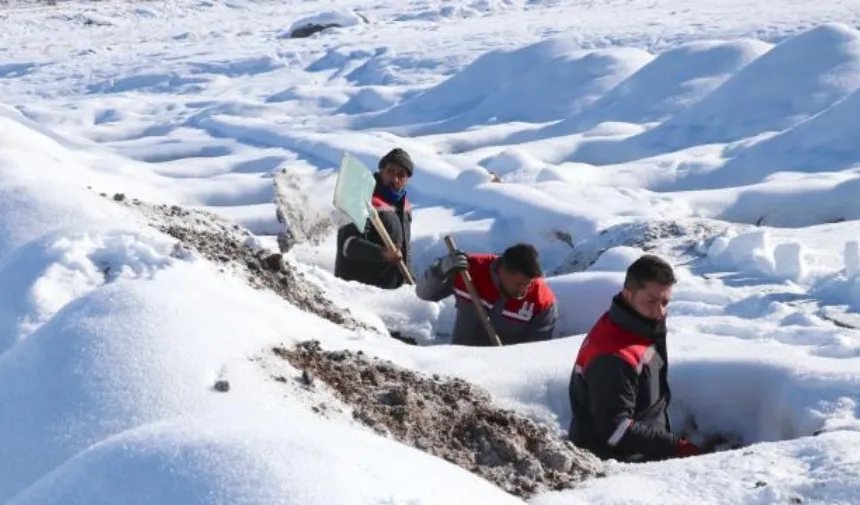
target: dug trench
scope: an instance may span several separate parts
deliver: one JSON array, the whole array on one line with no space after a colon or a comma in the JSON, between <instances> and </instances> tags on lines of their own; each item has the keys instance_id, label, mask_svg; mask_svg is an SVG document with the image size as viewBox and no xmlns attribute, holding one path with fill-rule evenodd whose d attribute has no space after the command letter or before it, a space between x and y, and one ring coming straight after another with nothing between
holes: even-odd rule
<instances>
[{"instance_id":1,"label":"dug trench","mask_svg":"<svg viewBox=\"0 0 860 505\"><path fill-rule=\"evenodd\" d=\"M279 347L272 350L276 357L286 360L302 374L294 379L305 389L329 388L351 410L354 419L383 435L453 463L484 478L510 493L526 499L539 492L571 488L589 479L605 476L604 464L590 453L574 446L550 429L514 412L496 407L487 392L458 378L429 377L358 352L340 351L324 352L317 341L307 341L289 349ZM200 255L229 273L238 275L257 288L271 290L298 307L340 325L355 329L367 326L327 298L322 290L307 280L280 254L257 246L251 233L211 213L172 205L154 205L116 193L112 198L116 203L135 210L147 224L177 239L177 249ZM228 381L219 381L213 388L221 394L231 390ZM287 382L287 378L277 374L276 380Z\"/></svg>"},{"instance_id":2,"label":"dug trench","mask_svg":"<svg viewBox=\"0 0 860 505\"><path fill-rule=\"evenodd\" d=\"M495 406L488 392L461 379L424 375L357 351L323 350L318 341L304 341L292 348L278 347L271 349L274 355L287 361L301 373L296 377L274 376L280 382L296 381L304 388L333 390L335 396L351 408L354 419L380 434L453 463L489 481L513 495L526 499L542 492L574 488L587 480L605 476L604 464L591 453L576 447L549 428L517 413Z\"/></svg>"},{"instance_id":3,"label":"dug trench","mask_svg":"<svg viewBox=\"0 0 860 505\"><path fill-rule=\"evenodd\" d=\"M320 387L335 395L351 412L355 420L380 434L453 463L483 478L514 495L527 500L542 492L574 488L589 480L606 476L606 465L589 452L578 448L561 437L555 430L509 410L496 406L486 391L461 379L425 375L358 352L322 350L318 341L305 341L292 348L277 347L271 350L275 358L285 360L301 373L289 379L278 372L272 374L275 380L296 386L313 395ZM240 276L257 289L269 289L297 307L348 328L374 330L328 298L323 290L305 278L279 253L260 247L250 232L212 213L169 205L154 205L116 193L111 199L118 204L137 211L145 223L177 239L176 253L179 258L190 251L217 265L226 273ZM220 393L230 392L229 382L221 379L213 388Z\"/></svg>"}]
</instances>

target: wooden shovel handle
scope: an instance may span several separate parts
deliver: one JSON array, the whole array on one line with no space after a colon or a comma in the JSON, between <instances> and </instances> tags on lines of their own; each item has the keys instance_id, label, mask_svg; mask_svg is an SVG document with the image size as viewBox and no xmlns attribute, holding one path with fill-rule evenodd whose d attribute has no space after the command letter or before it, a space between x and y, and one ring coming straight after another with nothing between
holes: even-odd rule
<instances>
[{"instance_id":1,"label":"wooden shovel handle","mask_svg":"<svg viewBox=\"0 0 860 505\"><path fill-rule=\"evenodd\" d=\"M482 301L473 282L468 270L464 270L459 272L466 286L471 298L473 304L488 336L493 344L497 346L503 346L491 324L488 315L484 309ZM450 235L445 235L444 240L450 253L458 249L453 239Z\"/></svg>"},{"instance_id":2,"label":"wooden shovel handle","mask_svg":"<svg viewBox=\"0 0 860 505\"><path fill-rule=\"evenodd\" d=\"M386 247L391 252L397 251L397 248L390 237L376 210L371 207L370 217L371 221L377 232L381 236ZM407 284L414 285L415 283L413 278L409 270L402 259L397 264Z\"/></svg>"}]
</instances>

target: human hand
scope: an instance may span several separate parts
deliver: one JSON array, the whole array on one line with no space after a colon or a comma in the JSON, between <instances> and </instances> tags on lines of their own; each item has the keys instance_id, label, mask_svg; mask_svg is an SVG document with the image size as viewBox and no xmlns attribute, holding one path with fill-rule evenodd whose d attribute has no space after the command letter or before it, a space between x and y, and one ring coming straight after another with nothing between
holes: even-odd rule
<instances>
[{"instance_id":1,"label":"human hand","mask_svg":"<svg viewBox=\"0 0 860 505\"><path fill-rule=\"evenodd\" d=\"M392 263L397 263L403 259L402 253L399 249L391 250L385 247L382 251L382 256L385 261Z\"/></svg>"},{"instance_id":2,"label":"human hand","mask_svg":"<svg viewBox=\"0 0 860 505\"><path fill-rule=\"evenodd\" d=\"M467 256L463 251L457 250L451 252L441 260L440 267L442 271L445 275L452 271L461 271L468 270L469 266Z\"/></svg>"}]
</instances>

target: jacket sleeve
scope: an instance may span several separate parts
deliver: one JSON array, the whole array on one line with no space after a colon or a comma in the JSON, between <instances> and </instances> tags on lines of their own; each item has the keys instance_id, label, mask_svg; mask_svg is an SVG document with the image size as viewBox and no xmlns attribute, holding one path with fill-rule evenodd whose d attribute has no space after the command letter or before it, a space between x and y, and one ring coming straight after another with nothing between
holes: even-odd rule
<instances>
[{"instance_id":1,"label":"jacket sleeve","mask_svg":"<svg viewBox=\"0 0 860 505\"><path fill-rule=\"evenodd\" d=\"M338 231L338 243L342 245L339 253L348 259L360 262L384 262L382 255L383 248L379 245L367 239L365 235L352 222L341 227Z\"/></svg>"},{"instance_id":2,"label":"jacket sleeve","mask_svg":"<svg viewBox=\"0 0 860 505\"><path fill-rule=\"evenodd\" d=\"M624 454L642 454L645 460L667 459L677 455L679 437L667 431L637 422L633 420L637 396L638 377L634 368L616 355L604 355L596 358L587 368L585 373L591 399L591 410L597 435L611 447Z\"/></svg>"},{"instance_id":3,"label":"jacket sleeve","mask_svg":"<svg viewBox=\"0 0 860 505\"><path fill-rule=\"evenodd\" d=\"M453 294L453 280L454 276L450 274L446 276L442 273L440 264L443 258L439 258L429 267L419 279L416 279L416 285L415 289L417 297L426 301L439 301Z\"/></svg>"},{"instance_id":4,"label":"jacket sleeve","mask_svg":"<svg viewBox=\"0 0 860 505\"><path fill-rule=\"evenodd\" d=\"M543 341L552 339L558 316L558 310L557 303L554 303L544 310L538 313L529 321L526 333L526 342L532 342Z\"/></svg>"}]
</instances>

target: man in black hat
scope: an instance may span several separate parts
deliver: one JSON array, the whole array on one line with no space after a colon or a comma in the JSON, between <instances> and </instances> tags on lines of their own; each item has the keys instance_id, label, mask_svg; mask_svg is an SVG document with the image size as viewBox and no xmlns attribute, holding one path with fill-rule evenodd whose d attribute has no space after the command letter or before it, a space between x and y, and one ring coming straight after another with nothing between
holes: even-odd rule
<instances>
[{"instance_id":1,"label":"man in black hat","mask_svg":"<svg viewBox=\"0 0 860 505\"><path fill-rule=\"evenodd\" d=\"M396 252L388 252L384 242L370 222L361 231L351 222L338 229L335 267L335 276L348 281L355 281L385 289L395 289L403 285L405 280L397 265L402 258L408 269L410 264L411 205L406 196L406 186L413 173L413 163L408 153L400 148L395 148L383 156L378 163L378 171L374 174L376 185L371 202L390 237L397 248Z\"/></svg>"}]
</instances>

